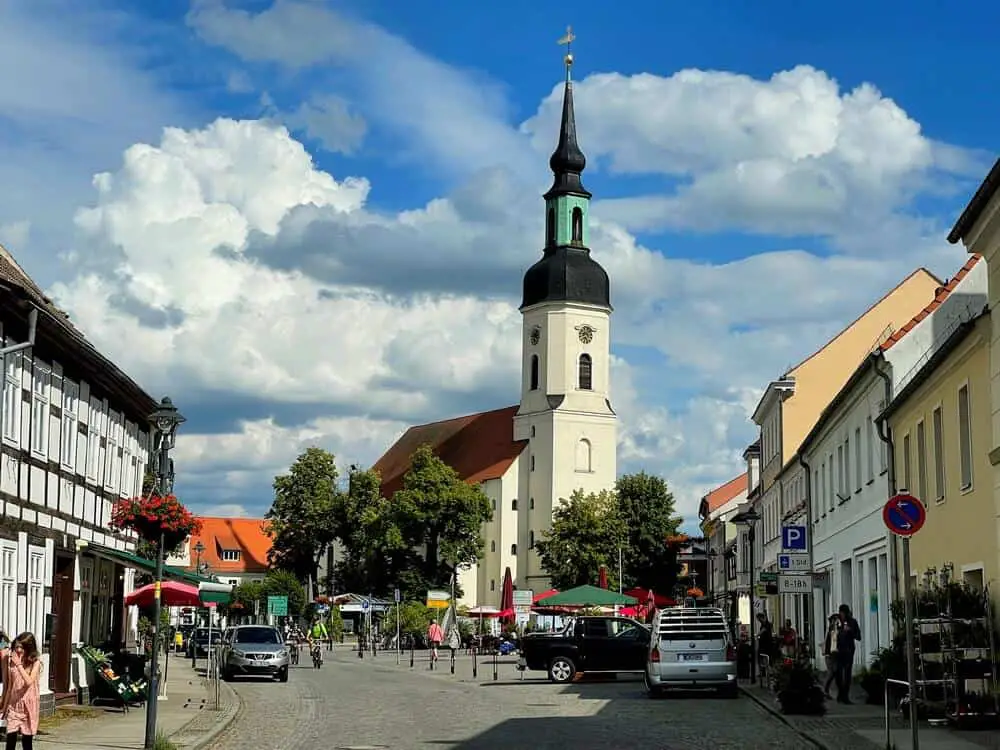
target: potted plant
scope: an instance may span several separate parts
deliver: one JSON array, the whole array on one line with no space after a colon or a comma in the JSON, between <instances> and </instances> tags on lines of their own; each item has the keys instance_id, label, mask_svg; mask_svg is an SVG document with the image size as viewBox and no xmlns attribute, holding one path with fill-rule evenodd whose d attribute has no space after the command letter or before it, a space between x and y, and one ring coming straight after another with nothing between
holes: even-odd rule
<instances>
[{"instance_id":1,"label":"potted plant","mask_svg":"<svg viewBox=\"0 0 1000 750\"><path fill-rule=\"evenodd\" d=\"M788 714L821 715L826 712L825 697L812 666L805 660L784 659L779 664L775 672L775 684L777 696L783 713Z\"/></svg>"},{"instance_id":2,"label":"potted plant","mask_svg":"<svg viewBox=\"0 0 1000 750\"><path fill-rule=\"evenodd\" d=\"M159 545L162 537L163 545L162 554L167 554L175 550L191 535L200 530L201 522L193 516L173 494L164 496L154 495L142 497L122 499L113 506L110 526L115 529L133 531L146 541Z\"/></svg>"}]
</instances>

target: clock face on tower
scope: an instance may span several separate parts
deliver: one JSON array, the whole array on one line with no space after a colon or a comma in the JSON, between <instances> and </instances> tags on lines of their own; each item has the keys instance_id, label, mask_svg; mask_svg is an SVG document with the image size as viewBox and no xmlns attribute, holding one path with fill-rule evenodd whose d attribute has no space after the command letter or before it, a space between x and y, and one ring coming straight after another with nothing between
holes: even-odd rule
<instances>
[{"instance_id":1,"label":"clock face on tower","mask_svg":"<svg viewBox=\"0 0 1000 750\"><path fill-rule=\"evenodd\" d=\"M591 343L593 340L595 332L594 328L588 325L583 325L579 327L578 332L579 339L582 343L587 344Z\"/></svg>"},{"instance_id":2,"label":"clock face on tower","mask_svg":"<svg viewBox=\"0 0 1000 750\"><path fill-rule=\"evenodd\" d=\"M539 344L541 332L539 327L534 327L530 333L530 344L535 345Z\"/></svg>"}]
</instances>

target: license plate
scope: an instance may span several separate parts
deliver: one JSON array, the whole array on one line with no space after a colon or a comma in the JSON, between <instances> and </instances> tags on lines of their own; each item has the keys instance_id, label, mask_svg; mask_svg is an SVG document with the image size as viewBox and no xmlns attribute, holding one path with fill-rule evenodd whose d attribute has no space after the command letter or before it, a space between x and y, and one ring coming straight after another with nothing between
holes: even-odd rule
<instances>
[{"instance_id":1,"label":"license plate","mask_svg":"<svg viewBox=\"0 0 1000 750\"><path fill-rule=\"evenodd\" d=\"M683 661L701 661L705 660L706 656L705 654L682 654L681 656Z\"/></svg>"}]
</instances>

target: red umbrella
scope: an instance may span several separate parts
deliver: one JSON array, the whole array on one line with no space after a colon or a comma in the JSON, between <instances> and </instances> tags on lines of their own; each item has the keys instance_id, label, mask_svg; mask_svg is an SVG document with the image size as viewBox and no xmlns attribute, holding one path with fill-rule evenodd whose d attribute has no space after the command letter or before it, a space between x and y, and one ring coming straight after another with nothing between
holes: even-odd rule
<instances>
[{"instance_id":1,"label":"red umbrella","mask_svg":"<svg viewBox=\"0 0 1000 750\"><path fill-rule=\"evenodd\" d=\"M161 586L161 606L188 606L199 607L203 605L200 599L198 586L174 581L162 581ZM141 587L125 597L125 604L129 606L136 606L145 607L152 606L154 602L155 583Z\"/></svg>"},{"instance_id":2,"label":"red umbrella","mask_svg":"<svg viewBox=\"0 0 1000 750\"><path fill-rule=\"evenodd\" d=\"M601 564L599 571L598 587L602 589L608 589L607 571L605 566Z\"/></svg>"},{"instance_id":3,"label":"red umbrella","mask_svg":"<svg viewBox=\"0 0 1000 750\"><path fill-rule=\"evenodd\" d=\"M513 617L514 610L513 593L513 582L511 570L507 567L503 578L501 600L500 604L501 616L503 620L508 621Z\"/></svg>"},{"instance_id":4,"label":"red umbrella","mask_svg":"<svg viewBox=\"0 0 1000 750\"><path fill-rule=\"evenodd\" d=\"M555 595L560 592L555 588L533 595L533 605L537 604L541 600Z\"/></svg>"},{"instance_id":5,"label":"red umbrella","mask_svg":"<svg viewBox=\"0 0 1000 750\"><path fill-rule=\"evenodd\" d=\"M676 601L666 596L654 594L653 590L649 590L638 587L623 593L634 598L642 602L646 602L652 595L655 607L662 608L676 605Z\"/></svg>"}]
</instances>

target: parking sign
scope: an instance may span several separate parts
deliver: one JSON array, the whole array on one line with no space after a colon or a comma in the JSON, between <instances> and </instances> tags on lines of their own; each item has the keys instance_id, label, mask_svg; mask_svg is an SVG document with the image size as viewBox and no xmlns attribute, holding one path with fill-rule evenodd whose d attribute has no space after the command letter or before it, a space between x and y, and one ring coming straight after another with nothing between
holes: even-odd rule
<instances>
[{"instance_id":1,"label":"parking sign","mask_svg":"<svg viewBox=\"0 0 1000 750\"><path fill-rule=\"evenodd\" d=\"M782 526L782 550L797 550L802 551L807 549L806 526Z\"/></svg>"}]
</instances>

